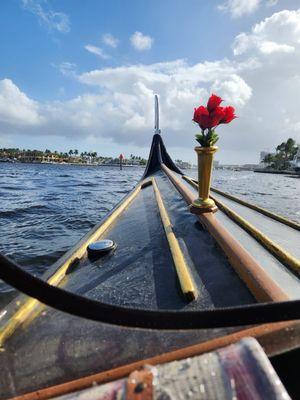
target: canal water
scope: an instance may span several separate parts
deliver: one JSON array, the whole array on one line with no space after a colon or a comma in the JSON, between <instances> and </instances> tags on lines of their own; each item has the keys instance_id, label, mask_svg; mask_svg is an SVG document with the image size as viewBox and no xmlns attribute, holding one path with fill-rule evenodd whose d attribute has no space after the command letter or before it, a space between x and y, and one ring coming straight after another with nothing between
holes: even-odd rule
<instances>
[{"instance_id":1,"label":"canal water","mask_svg":"<svg viewBox=\"0 0 300 400\"><path fill-rule=\"evenodd\" d=\"M0 251L14 259L30 272L36 274L40 274L74 244L126 195L142 176L144 170L140 167L124 168L121 172L118 168L104 167L88 167L67 165L27 164L18 164L0 163ZM247 171L230 171L214 170L213 186L296 221L300 223L300 179L282 175L260 174ZM0 303L10 296L12 289L0 281ZM185 170L186 174L196 177L196 170Z\"/></svg>"}]
</instances>

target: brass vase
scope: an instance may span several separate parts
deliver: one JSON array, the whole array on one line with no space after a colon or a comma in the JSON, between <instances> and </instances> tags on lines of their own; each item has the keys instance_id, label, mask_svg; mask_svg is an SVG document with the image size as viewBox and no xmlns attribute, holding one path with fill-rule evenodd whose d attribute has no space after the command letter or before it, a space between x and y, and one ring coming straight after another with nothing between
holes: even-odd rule
<instances>
[{"instance_id":1,"label":"brass vase","mask_svg":"<svg viewBox=\"0 0 300 400\"><path fill-rule=\"evenodd\" d=\"M217 207L214 201L209 197L210 195L211 176L212 172L213 162L214 153L218 150L217 146L206 147L198 146L194 148L197 154L198 162L198 199L193 202L190 208L191 212L196 214L200 214L206 212L213 212L217 211Z\"/></svg>"}]
</instances>

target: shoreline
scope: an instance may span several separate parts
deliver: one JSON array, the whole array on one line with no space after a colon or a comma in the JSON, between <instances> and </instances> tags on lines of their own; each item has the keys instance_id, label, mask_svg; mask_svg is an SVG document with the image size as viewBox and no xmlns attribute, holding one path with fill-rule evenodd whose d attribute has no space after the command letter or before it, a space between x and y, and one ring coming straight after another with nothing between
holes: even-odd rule
<instances>
[{"instance_id":1,"label":"shoreline","mask_svg":"<svg viewBox=\"0 0 300 400\"><path fill-rule=\"evenodd\" d=\"M92 164L84 163L65 163L45 162L21 162L15 161L17 162L9 161L2 161L0 164L16 164L21 165L19 164L26 165L60 165L64 166L69 165L75 166L98 167L114 167L112 168L120 167L120 164L98 164L90 163ZM145 165L144 165L123 164L122 163L122 168L131 168L136 167L141 168L145 168Z\"/></svg>"},{"instance_id":2,"label":"shoreline","mask_svg":"<svg viewBox=\"0 0 300 400\"><path fill-rule=\"evenodd\" d=\"M288 175L299 176L300 178L300 170L299 172L295 171L285 170L277 170L259 169L254 169L254 172L259 173L275 174Z\"/></svg>"}]
</instances>

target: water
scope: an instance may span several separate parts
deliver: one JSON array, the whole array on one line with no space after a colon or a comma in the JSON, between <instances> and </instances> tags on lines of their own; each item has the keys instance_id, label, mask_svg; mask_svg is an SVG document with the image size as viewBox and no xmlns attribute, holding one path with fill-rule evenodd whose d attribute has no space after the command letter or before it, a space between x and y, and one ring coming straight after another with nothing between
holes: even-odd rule
<instances>
[{"instance_id":1,"label":"water","mask_svg":"<svg viewBox=\"0 0 300 400\"><path fill-rule=\"evenodd\" d=\"M64 165L30 164L16 164L0 163L0 251L17 261L29 272L39 274L43 272L98 222L117 203L125 196L141 177L144 170L138 167L124 168L121 172L118 168L104 167L95 167ZM0 281L0 306L5 293L11 292L12 288Z\"/></svg>"},{"instance_id":2,"label":"water","mask_svg":"<svg viewBox=\"0 0 300 400\"><path fill-rule=\"evenodd\" d=\"M296 177L285 175L255 173L251 171L241 171L215 170L213 173L212 185L216 188L236 196L246 201L260 206L297 222L300 223L300 177ZM194 170L190 170L187 174L196 178L198 173Z\"/></svg>"},{"instance_id":3,"label":"water","mask_svg":"<svg viewBox=\"0 0 300 400\"><path fill-rule=\"evenodd\" d=\"M133 187L143 174L143 169L138 167L124 168L122 172L118 168L102 167L89 167L65 165L19 164L0 163L0 251L17 261L30 273L41 274L68 249L74 244L108 212ZM300 222L300 179L288 177L282 175L258 174L251 172L224 171L218 170L214 172L213 185L218 188L271 210L296 221ZM0 303L13 289L0 282ZM196 171L184 171L192 176L196 176Z\"/></svg>"}]
</instances>

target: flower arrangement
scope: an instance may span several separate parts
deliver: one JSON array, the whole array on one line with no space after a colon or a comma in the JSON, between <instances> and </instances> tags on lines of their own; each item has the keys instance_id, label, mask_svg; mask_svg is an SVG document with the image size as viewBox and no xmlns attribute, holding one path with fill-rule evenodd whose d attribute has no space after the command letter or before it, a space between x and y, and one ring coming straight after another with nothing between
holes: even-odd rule
<instances>
[{"instance_id":1,"label":"flower arrangement","mask_svg":"<svg viewBox=\"0 0 300 400\"><path fill-rule=\"evenodd\" d=\"M215 131L215 127L221 124L225 124L229 123L236 118L235 109L231 106L221 107L220 105L223 100L218 95L212 94L209 99L206 107L204 106L200 106L194 109L194 114L193 121L198 124L202 131L202 134L196 134L196 139L202 147L209 147L214 146L217 141L218 141L219 137Z\"/></svg>"}]
</instances>

